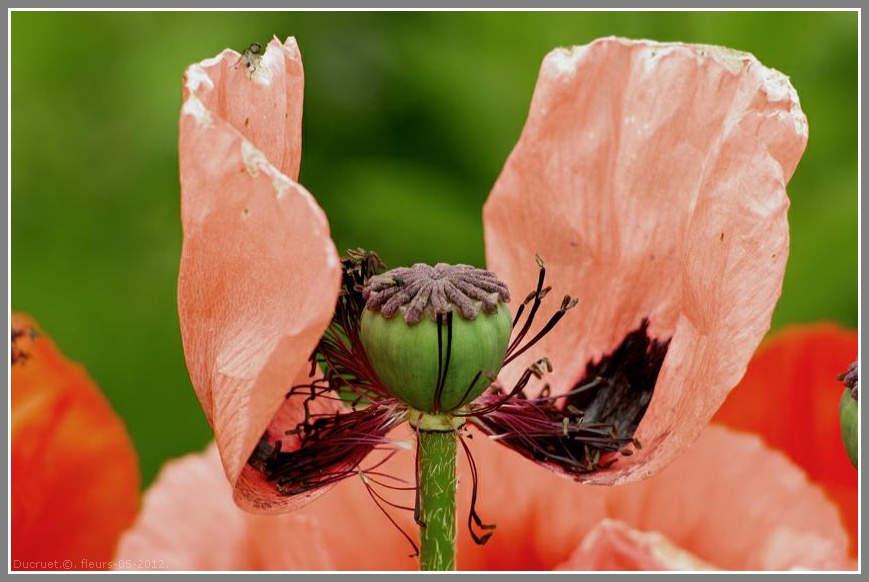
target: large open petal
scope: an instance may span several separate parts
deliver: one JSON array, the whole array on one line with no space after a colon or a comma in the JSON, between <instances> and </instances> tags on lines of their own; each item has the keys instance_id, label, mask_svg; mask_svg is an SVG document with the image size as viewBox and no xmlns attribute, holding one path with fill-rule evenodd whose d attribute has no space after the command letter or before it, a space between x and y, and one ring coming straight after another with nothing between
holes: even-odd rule
<instances>
[{"instance_id":1,"label":"large open petal","mask_svg":"<svg viewBox=\"0 0 869 582\"><path fill-rule=\"evenodd\" d=\"M847 555L848 537L834 504L830 502L823 488L810 481L804 470L779 451L770 448L756 435L737 432L721 426L709 425L696 443L660 474L648 480L612 488L608 500L611 516L643 531L658 530L679 546L688 549L698 557L721 568L737 570L852 569L854 564Z\"/></svg>"},{"instance_id":2,"label":"large open petal","mask_svg":"<svg viewBox=\"0 0 869 582\"><path fill-rule=\"evenodd\" d=\"M577 297L579 305L536 347L501 374L508 386L531 360L548 355L555 369L548 381L554 393L563 393L576 383L589 361L609 352L647 317L652 337L671 341L649 408L636 433L644 448L585 479L595 483L619 483L642 478L661 468L693 440L743 374L753 352L766 332L780 291L788 248L786 185L806 145L807 125L796 94L784 75L766 68L750 55L718 47L670 44L607 38L582 47L552 51L544 60L525 128L484 208L487 266L501 276L517 296L533 288L537 275L534 253L546 260L548 278L556 293ZM543 319L558 307L557 299L541 312Z\"/></svg>"},{"instance_id":3,"label":"large open petal","mask_svg":"<svg viewBox=\"0 0 869 582\"><path fill-rule=\"evenodd\" d=\"M203 570L410 570L416 569L416 561L410 558L411 547L379 511L359 479L348 479L338 484L328 496L293 512L270 516L253 515L239 509L231 500L231 488L224 478L215 446L211 445L206 451L173 461L166 465L145 497L142 511L136 523L120 542L117 557L121 563L139 563L140 558L151 557L140 569ZM398 467L404 473L412 470L413 456L406 452L390 462L390 468ZM400 518L405 528L412 532L412 519L408 512Z\"/></svg>"},{"instance_id":4,"label":"large open petal","mask_svg":"<svg viewBox=\"0 0 869 582\"><path fill-rule=\"evenodd\" d=\"M806 471L813 481L820 483L840 508L851 537L850 549L852 557L857 557L858 539L858 473L850 462L841 440L838 418L838 403L844 388L837 378L857 356L858 334L856 330L846 330L833 323L788 326L765 341L752 360L744 377L716 414L713 421L761 435L769 445L783 451Z\"/></svg>"},{"instance_id":5,"label":"large open petal","mask_svg":"<svg viewBox=\"0 0 869 582\"><path fill-rule=\"evenodd\" d=\"M302 70L294 40L283 45L274 39L255 66L247 68L234 51L225 51L216 58L190 67L185 74L185 98L180 121L179 156L181 174L183 243L178 286L178 306L185 357L192 382L215 436L228 478L238 487L238 502L253 511L274 512L303 500L283 497L255 479L241 478L250 454L273 420L285 428L301 418L300 406L292 404L277 418L291 384L309 366L308 359L332 315L340 284L340 265L325 216L311 195L295 182L299 162Z\"/></svg>"},{"instance_id":6,"label":"large open petal","mask_svg":"<svg viewBox=\"0 0 869 582\"><path fill-rule=\"evenodd\" d=\"M539 569L600 565L629 556L641 563L650 564L653 557L668 568L685 568L690 555L701 563L728 570L852 569L855 565L847 557L847 537L834 507L821 488L808 481L804 472L780 453L765 446L758 437L709 424L696 443L664 470L646 480L615 487L582 486L554 473L542 472L531 462L485 439L474 439L474 452L481 481L479 511L484 520L498 525L487 545L477 549L467 537L460 535L459 564L464 570ZM620 522L629 529L619 528L618 547L589 537L606 519ZM623 557L580 558L583 546L609 547ZM467 476L462 477L460 495L467 495Z\"/></svg>"},{"instance_id":7,"label":"large open petal","mask_svg":"<svg viewBox=\"0 0 869 582\"><path fill-rule=\"evenodd\" d=\"M710 425L694 446L667 468L646 481L618 487L580 486L554 473L547 472L488 439L476 437L471 442L479 480L477 509L484 522L498 526L486 545L478 547L464 529L470 507L472 477L467 462L459 461L459 507L458 566L464 570L637 569L730 569L734 570L853 569L846 552L847 538L833 506L802 471L781 454L766 447L758 437ZM416 570L416 560L409 557L411 547L380 512L359 479L348 479L336 485L329 495L294 512L271 517L249 515L233 505L214 448L201 455L192 455L167 465L147 495L138 521L120 543L118 558L134 560L149 557L168 569ZM413 454L399 453L369 475L382 483L402 487L413 481ZM398 523L414 537L413 492L390 491L378 485L375 490L409 510L391 512ZM395 438L408 438L412 435L395 431Z\"/></svg>"},{"instance_id":8,"label":"large open petal","mask_svg":"<svg viewBox=\"0 0 869 582\"><path fill-rule=\"evenodd\" d=\"M12 337L10 453L11 568L15 570L83 570L108 569L120 534L133 522L139 503L139 477L138 461L132 442L122 421L82 366L68 361L59 351L51 339L40 331L33 319L22 314L12 313Z\"/></svg>"}]
</instances>

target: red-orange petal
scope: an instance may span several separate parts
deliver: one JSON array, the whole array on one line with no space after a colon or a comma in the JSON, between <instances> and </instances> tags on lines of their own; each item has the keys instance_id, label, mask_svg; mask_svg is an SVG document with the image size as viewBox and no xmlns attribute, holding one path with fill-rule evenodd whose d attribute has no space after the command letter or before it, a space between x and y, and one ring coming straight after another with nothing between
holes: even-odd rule
<instances>
[{"instance_id":1,"label":"red-orange petal","mask_svg":"<svg viewBox=\"0 0 869 582\"><path fill-rule=\"evenodd\" d=\"M184 351L191 380L213 430L228 478L237 488L237 501L251 511L274 513L304 501L277 495L274 487L242 476L246 462L261 436L276 419L292 381L307 369L309 356L332 317L340 283L340 260L330 237L326 217L311 195L295 182L299 159L302 71L296 43L291 38L283 45L274 39L251 72L232 50L188 69L185 75L185 98L180 121L179 155L181 176L183 243L178 288L178 305ZM283 416L301 418L297 407L288 407Z\"/></svg>"},{"instance_id":2,"label":"red-orange petal","mask_svg":"<svg viewBox=\"0 0 869 582\"><path fill-rule=\"evenodd\" d=\"M785 452L810 475L813 480L821 484L840 508L851 537L850 550L852 557L857 557L858 537L858 471L851 465L841 441L838 418L838 402L844 387L836 377L845 372L849 364L857 358L858 334L856 330L845 330L832 322L808 325L793 325L781 330L764 342L751 362L745 375L716 414L714 420L732 427L758 433L772 446Z\"/></svg>"},{"instance_id":3,"label":"red-orange petal","mask_svg":"<svg viewBox=\"0 0 869 582\"><path fill-rule=\"evenodd\" d=\"M108 569L119 537L132 522L138 508L140 475L135 450L123 423L83 367L66 359L48 336L42 333L33 319L23 314L12 313L11 415L11 569L16 570L85 570Z\"/></svg>"},{"instance_id":4,"label":"red-orange petal","mask_svg":"<svg viewBox=\"0 0 869 582\"><path fill-rule=\"evenodd\" d=\"M566 391L580 377L587 362L610 351L647 316L651 320L650 333L658 339L672 338L650 406L635 435L644 445L636 454L588 477L592 483L620 483L643 478L663 467L694 440L738 380L768 327L780 290L788 250L787 197L784 189L805 147L808 129L795 92L785 76L760 64L753 56L718 47L669 44L608 38L583 47L556 50L544 60L526 126L484 208L487 265L507 282L516 297L533 288L537 275L534 253L546 260L547 275L556 295L569 294L579 299L578 306L537 346L501 374L508 387L530 361L547 355L555 368L547 380L555 394ZM540 315L542 321L559 306L553 299Z\"/></svg>"}]
</instances>

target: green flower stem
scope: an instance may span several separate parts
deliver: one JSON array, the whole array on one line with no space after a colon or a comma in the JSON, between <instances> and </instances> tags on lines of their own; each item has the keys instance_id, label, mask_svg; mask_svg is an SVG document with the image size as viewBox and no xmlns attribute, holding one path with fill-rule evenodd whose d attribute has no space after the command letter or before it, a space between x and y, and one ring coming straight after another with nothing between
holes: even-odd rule
<instances>
[{"instance_id":1,"label":"green flower stem","mask_svg":"<svg viewBox=\"0 0 869 582\"><path fill-rule=\"evenodd\" d=\"M456 570L456 535L457 529L455 501L456 497L456 471L457 437L455 430L440 431L418 430L418 450L420 529L420 569L431 571Z\"/></svg>"}]
</instances>

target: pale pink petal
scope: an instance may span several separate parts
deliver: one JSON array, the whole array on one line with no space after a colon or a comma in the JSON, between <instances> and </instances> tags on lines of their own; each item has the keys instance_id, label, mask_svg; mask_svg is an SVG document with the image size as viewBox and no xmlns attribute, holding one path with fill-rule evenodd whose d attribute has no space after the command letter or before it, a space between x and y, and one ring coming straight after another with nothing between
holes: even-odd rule
<instances>
[{"instance_id":1,"label":"pale pink petal","mask_svg":"<svg viewBox=\"0 0 869 582\"><path fill-rule=\"evenodd\" d=\"M566 562L559 565L556 569L575 571L593 570L598 571L651 571L674 570L694 571L715 570L716 568L675 545L659 532L641 532L634 530L622 522L606 519L599 523L585 538L582 543Z\"/></svg>"},{"instance_id":2,"label":"pale pink petal","mask_svg":"<svg viewBox=\"0 0 869 582\"><path fill-rule=\"evenodd\" d=\"M458 544L458 565L461 570L550 570L566 560L596 524L607 517L607 488L583 486L559 474L543 470L533 462L475 432L470 444L479 479L477 510L483 522L496 525L493 535L484 546L475 545L466 528L472 490L472 481L466 460L459 460L458 513L459 521Z\"/></svg>"},{"instance_id":3,"label":"pale pink petal","mask_svg":"<svg viewBox=\"0 0 869 582\"><path fill-rule=\"evenodd\" d=\"M192 455L167 463L144 497L142 509L136 522L119 542L116 559L126 566L125 560L134 561L139 567L133 569L195 570L204 568L224 570L236 567L239 561L233 548L243 545L245 533L243 525L244 515L231 501L231 487L225 479L215 446L211 445L203 455ZM196 541L214 551L211 555L190 551L190 545ZM201 511L209 500L223 498L229 502L221 504L209 503L208 511ZM153 562L138 564L139 560L147 558ZM206 532L219 533L209 536Z\"/></svg>"},{"instance_id":4,"label":"pale pink petal","mask_svg":"<svg viewBox=\"0 0 869 582\"><path fill-rule=\"evenodd\" d=\"M232 501L232 491L224 476L215 446L211 445L205 452L186 456L167 464L144 498L143 507L137 522L120 541L116 560L135 569L194 570L417 570L417 560L410 558L411 546L380 512L359 479L348 479L338 484L329 495L296 511L273 516L253 515L238 508ZM393 471L406 477L413 474L413 454L405 450L389 463ZM407 532L414 533L412 514L406 511L397 517ZM411 437L399 431L396 436Z\"/></svg>"},{"instance_id":5,"label":"pale pink petal","mask_svg":"<svg viewBox=\"0 0 869 582\"><path fill-rule=\"evenodd\" d=\"M470 441L480 478L477 509L484 522L498 525L486 546L477 546L465 529L470 503L472 478L466 461L459 461L458 564L462 570L521 570L578 569L630 564L658 569L715 567L725 569L854 569L845 552L846 535L835 515L835 507L783 455L765 448L758 438L711 426L688 452L650 480L621 487L582 486L548 471L483 437ZM148 559L163 569L416 570L409 545L376 507L359 479L348 479L336 485L330 494L293 512L275 516L253 516L234 506L213 445L209 450L168 464L146 495L138 521L122 540L117 558L136 562ZM413 454L404 450L375 470L398 479L376 476L379 481L402 487L413 482ZM390 512L409 535L417 537L411 511ZM394 502L413 507L413 493L378 489ZM409 441L412 436L406 428L393 431L393 438ZM364 463L371 477L376 458Z\"/></svg>"},{"instance_id":6,"label":"pale pink petal","mask_svg":"<svg viewBox=\"0 0 869 582\"><path fill-rule=\"evenodd\" d=\"M809 481L804 470L791 462L785 454L768 448L759 437L710 424L695 444L663 471L646 481L610 488L608 515L640 530L661 532L676 544L720 568L733 570L850 569L854 566L847 556L848 537L835 505L821 488Z\"/></svg>"},{"instance_id":7,"label":"pale pink petal","mask_svg":"<svg viewBox=\"0 0 869 582\"><path fill-rule=\"evenodd\" d=\"M250 479L240 477L249 456L283 404L293 381L307 373L309 356L331 318L339 289L340 265L325 216L311 195L274 165L278 164L295 175L298 168L299 132L296 108L300 108L301 68L293 40L283 46L274 40L252 73L242 65L235 67L239 55L228 50L213 60L189 68L185 76L185 97L180 123L179 157L181 178L183 242L178 291L179 316L186 359L192 382L215 436L228 478L239 487L238 501L253 511L274 512L305 501L278 496L274 488L257 482L258 496L250 488ZM292 418L300 419L299 406L285 410L282 427L293 426Z\"/></svg>"},{"instance_id":8,"label":"pale pink petal","mask_svg":"<svg viewBox=\"0 0 869 582\"><path fill-rule=\"evenodd\" d=\"M232 502L232 489L223 474L216 446L212 444L202 454L192 454L167 464L144 498L143 508L137 521L120 541L116 557L117 569L148 570L247 570L284 568L310 570L333 569L334 565L317 523L293 513L273 517L255 516L241 510ZM276 539L269 534L271 529L285 529L287 534ZM277 546L277 541L285 541L292 536L292 542Z\"/></svg>"},{"instance_id":9,"label":"pale pink petal","mask_svg":"<svg viewBox=\"0 0 869 582\"><path fill-rule=\"evenodd\" d=\"M234 50L226 49L216 57L191 66L185 73L185 107L202 107L209 115L218 118L257 147L281 173L294 180L298 179L301 156L304 75L301 57L296 40L290 36L283 44L275 36L260 57L254 57L253 66L247 66L247 60ZM194 93L200 103L186 103L190 93Z\"/></svg>"},{"instance_id":10,"label":"pale pink petal","mask_svg":"<svg viewBox=\"0 0 869 582\"><path fill-rule=\"evenodd\" d=\"M727 570L854 569L855 563L847 557L847 535L834 505L822 489L807 480L804 471L779 452L767 448L758 437L709 425L697 442L667 468L647 480L616 487L581 485L554 473L541 471L534 463L487 439L473 438L472 447L480 480L478 511L484 522L497 524L496 532L485 546L476 546L464 532L459 532L459 568L477 570L569 568L585 546L606 542L587 539L603 520L615 520L635 532L630 535L639 546L623 550L627 555L649 544L661 560L662 552L679 561L687 560ZM470 480L466 470L459 478L460 521L467 516ZM612 541L627 539L619 533ZM657 544L666 538L667 548Z\"/></svg>"},{"instance_id":11,"label":"pale pink petal","mask_svg":"<svg viewBox=\"0 0 869 582\"><path fill-rule=\"evenodd\" d=\"M764 67L750 55L721 48L607 38L583 47L553 51L544 61L525 128L484 209L488 267L500 275L518 298L533 289L537 277L536 252L545 260L554 295L569 294L579 299L578 306L536 347L501 374L508 386L533 359L548 355L555 369L548 379L554 393L562 393L579 380L587 362L609 352L647 316L653 338L673 338L648 410L636 433L644 448L586 479L597 483L618 483L640 479L660 469L693 440L743 374L751 355L767 330L780 291L788 247L786 184L806 144L807 126L794 90L782 74ZM543 321L558 307L559 299L551 299L539 317Z\"/></svg>"}]
</instances>

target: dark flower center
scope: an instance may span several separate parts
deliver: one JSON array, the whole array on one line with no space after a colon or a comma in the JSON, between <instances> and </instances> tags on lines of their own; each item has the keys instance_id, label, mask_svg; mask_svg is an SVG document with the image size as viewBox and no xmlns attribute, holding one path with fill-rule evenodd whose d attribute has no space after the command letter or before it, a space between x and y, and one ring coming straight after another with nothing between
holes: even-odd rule
<instances>
[{"instance_id":1,"label":"dark flower center","mask_svg":"<svg viewBox=\"0 0 869 582\"><path fill-rule=\"evenodd\" d=\"M361 469L361 465L371 450L394 451L401 447L387 436L391 429L408 420L419 430L429 430L414 420L425 414L444 417L446 430L455 430L472 466L472 501L468 524L474 539L483 544L491 533L476 513L477 473L464 439L469 435L465 420L504 445L541 464L581 479L583 475L603 469L641 445L633 436L649 404L670 341L649 337L647 319L597 362L588 362L584 375L567 394L551 397L546 386L537 399L526 396L525 387L552 370L546 357L537 359L510 389L497 383L496 372L539 342L577 303L565 295L558 310L540 326L534 325L536 314L552 288L544 285L546 268L540 258L537 286L517 308L512 320L500 304L510 299L508 288L491 272L465 265L415 265L382 273L383 265L376 254L358 249L343 259L343 280L333 320L312 355L311 383L290 388L286 398L298 400L306 412L304 419L286 430L286 440L271 441L266 434L248 461L287 495L301 494L359 473L377 505L403 508L374 491L378 464ZM446 378L460 367L458 354L467 348L453 336L460 324L481 324L495 318L506 318L506 335L495 366L475 364L452 388ZM407 384L403 375L399 382L383 370L416 366L428 395L418 402L395 390L395 386ZM406 336L383 343L369 341L364 325L374 316L383 330L396 325L402 335L411 329L434 329L429 340ZM383 367L383 353L408 342L420 342L421 351L393 366ZM432 356L428 364L420 365L420 353Z\"/></svg>"}]
</instances>

